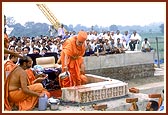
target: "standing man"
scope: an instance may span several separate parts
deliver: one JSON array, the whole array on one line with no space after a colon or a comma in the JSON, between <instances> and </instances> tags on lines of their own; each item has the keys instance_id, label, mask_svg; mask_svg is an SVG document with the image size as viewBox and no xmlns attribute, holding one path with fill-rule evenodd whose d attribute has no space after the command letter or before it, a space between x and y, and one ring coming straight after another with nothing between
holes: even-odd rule
<instances>
[{"instance_id":1,"label":"standing man","mask_svg":"<svg viewBox=\"0 0 168 115\"><path fill-rule=\"evenodd\" d=\"M65 35L64 29L64 25L62 23L60 28L58 28L58 36L61 37L62 40Z\"/></svg>"},{"instance_id":2,"label":"standing man","mask_svg":"<svg viewBox=\"0 0 168 115\"><path fill-rule=\"evenodd\" d=\"M79 31L78 35L76 36L74 36L66 40L63 44L63 48L61 54L62 71L62 72L69 71L70 74L69 79L65 79L61 81L62 86L60 87L65 87L76 86L84 84L83 81L88 81L85 79L87 79L85 75L81 75L82 71L84 71L80 65L83 63L83 57L85 53L85 41L87 38L87 33L84 31Z\"/></svg>"}]
</instances>

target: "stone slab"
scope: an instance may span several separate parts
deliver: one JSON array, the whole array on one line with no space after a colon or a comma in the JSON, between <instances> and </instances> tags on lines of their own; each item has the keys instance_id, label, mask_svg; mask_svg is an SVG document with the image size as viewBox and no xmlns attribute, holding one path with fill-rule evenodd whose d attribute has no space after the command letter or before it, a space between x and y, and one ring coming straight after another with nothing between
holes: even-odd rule
<instances>
[{"instance_id":1,"label":"stone slab","mask_svg":"<svg viewBox=\"0 0 168 115\"><path fill-rule=\"evenodd\" d=\"M89 84L73 87L71 87L61 88L62 92L62 96L61 99L65 101L72 101L81 103L85 103L90 102L102 100L112 98L119 97L127 95L128 91L128 83L123 82L119 80L107 78L95 75L91 75L89 74L87 75L86 75L89 81L90 77L93 81L93 78L95 78L95 81L92 83L87 83ZM102 81L98 81L97 83L97 79L102 79Z\"/></svg>"}]
</instances>

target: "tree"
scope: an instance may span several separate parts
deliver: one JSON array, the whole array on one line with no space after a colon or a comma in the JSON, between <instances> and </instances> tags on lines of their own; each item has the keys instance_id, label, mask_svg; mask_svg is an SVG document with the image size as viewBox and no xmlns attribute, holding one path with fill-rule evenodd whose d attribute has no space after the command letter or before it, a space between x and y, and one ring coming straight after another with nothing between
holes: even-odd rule
<instances>
[{"instance_id":1,"label":"tree","mask_svg":"<svg viewBox=\"0 0 168 115\"><path fill-rule=\"evenodd\" d=\"M112 25L109 27L110 31L114 31L118 30L118 27L116 25Z\"/></svg>"},{"instance_id":2,"label":"tree","mask_svg":"<svg viewBox=\"0 0 168 115\"><path fill-rule=\"evenodd\" d=\"M158 27L160 27L162 33L164 33L164 24L162 24Z\"/></svg>"},{"instance_id":3,"label":"tree","mask_svg":"<svg viewBox=\"0 0 168 115\"><path fill-rule=\"evenodd\" d=\"M13 17L7 17L6 22L8 26L10 26L15 25L15 21Z\"/></svg>"},{"instance_id":4,"label":"tree","mask_svg":"<svg viewBox=\"0 0 168 115\"><path fill-rule=\"evenodd\" d=\"M14 29L13 30L10 34L9 36L14 36L18 37L23 35L25 29L26 28L19 23L15 23L17 24L13 25Z\"/></svg>"},{"instance_id":5,"label":"tree","mask_svg":"<svg viewBox=\"0 0 168 115\"><path fill-rule=\"evenodd\" d=\"M68 31L70 31L68 26L66 25L64 25L64 28Z\"/></svg>"},{"instance_id":6,"label":"tree","mask_svg":"<svg viewBox=\"0 0 168 115\"><path fill-rule=\"evenodd\" d=\"M71 23L68 28L69 28L70 31L73 31L73 25Z\"/></svg>"},{"instance_id":7,"label":"tree","mask_svg":"<svg viewBox=\"0 0 168 115\"><path fill-rule=\"evenodd\" d=\"M27 28L33 28L34 24L36 24L32 21L30 22L26 22L24 26Z\"/></svg>"}]
</instances>

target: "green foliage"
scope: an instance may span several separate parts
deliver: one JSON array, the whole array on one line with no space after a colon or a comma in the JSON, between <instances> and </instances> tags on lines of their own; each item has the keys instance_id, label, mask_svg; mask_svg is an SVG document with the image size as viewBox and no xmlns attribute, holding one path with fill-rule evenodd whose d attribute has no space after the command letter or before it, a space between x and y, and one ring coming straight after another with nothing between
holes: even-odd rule
<instances>
[{"instance_id":1,"label":"green foliage","mask_svg":"<svg viewBox=\"0 0 168 115\"><path fill-rule=\"evenodd\" d=\"M158 27L160 27L162 33L164 33L164 24L162 24Z\"/></svg>"},{"instance_id":2,"label":"green foliage","mask_svg":"<svg viewBox=\"0 0 168 115\"><path fill-rule=\"evenodd\" d=\"M118 29L119 28L115 25L112 25L109 27L110 31L117 31Z\"/></svg>"},{"instance_id":3,"label":"green foliage","mask_svg":"<svg viewBox=\"0 0 168 115\"><path fill-rule=\"evenodd\" d=\"M9 26L16 24L15 23L15 21L13 17L7 17L6 22Z\"/></svg>"},{"instance_id":4,"label":"green foliage","mask_svg":"<svg viewBox=\"0 0 168 115\"><path fill-rule=\"evenodd\" d=\"M18 23L12 26L13 28L14 26L14 29L9 36L14 36L19 37L26 36L33 37L43 35L47 36L48 34L49 36L49 28L48 30L49 25L45 23L40 23L28 22L24 25L26 26L22 26L22 25Z\"/></svg>"}]
</instances>

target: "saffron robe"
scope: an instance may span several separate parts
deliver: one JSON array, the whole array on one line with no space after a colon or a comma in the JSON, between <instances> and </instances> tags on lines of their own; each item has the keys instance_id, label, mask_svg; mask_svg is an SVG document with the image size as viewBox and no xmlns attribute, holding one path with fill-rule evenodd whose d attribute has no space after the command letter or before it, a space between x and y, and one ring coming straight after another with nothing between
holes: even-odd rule
<instances>
[{"instance_id":1,"label":"saffron robe","mask_svg":"<svg viewBox=\"0 0 168 115\"><path fill-rule=\"evenodd\" d=\"M65 53L68 57L67 63L68 71L70 72L70 76L62 80L60 80L60 83L61 87L66 87L82 85L83 79L84 77L86 80L86 76L82 75L81 76L80 69L80 64L81 64L83 60L82 59L83 54L84 56L85 50L85 45L83 42L82 46L77 46L76 44L77 36L73 36L73 37L68 39L64 42L62 47L63 47L61 54L62 70L62 72L66 72L65 71L64 67L66 66L64 62L65 62Z\"/></svg>"},{"instance_id":2,"label":"saffron robe","mask_svg":"<svg viewBox=\"0 0 168 115\"><path fill-rule=\"evenodd\" d=\"M11 111L14 105L19 107L19 111L23 111L32 110L35 106L37 104L38 100L39 97L37 96L31 96L27 94L25 94L22 90L22 89L15 90L13 91L9 91L9 82L12 76L13 71L18 67L16 65L14 69L13 67L13 69L9 74L5 82L4 93L4 100L5 110L10 111ZM43 87L41 83L37 83L32 85L29 85L30 83L28 79L28 86L27 86L29 89L30 90L40 93L44 92L45 93L47 92Z\"/></svg>"},{"instance_id":3,"label":"saffron robe","mask_svg":"<svg viewBox=\"0 0 168 115\"><path fill-rule=\"evenodd\" d=\"M11 72L16 65L17 64L15 64L10 60L8 61L6 61L4 65L4 83L6 80L6 76L7 78L6 74L7 75L6 72Z\"/></svg>"}]
</instances>

